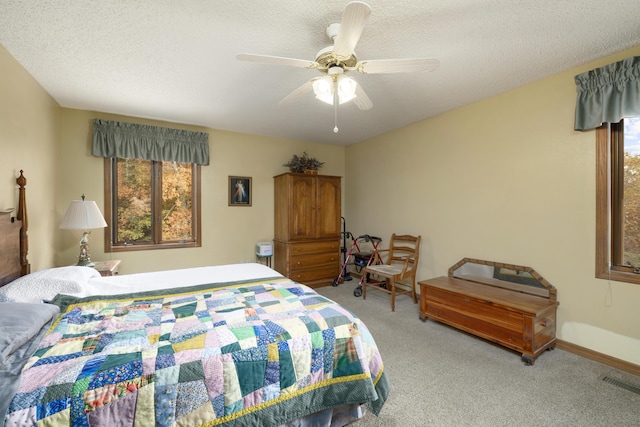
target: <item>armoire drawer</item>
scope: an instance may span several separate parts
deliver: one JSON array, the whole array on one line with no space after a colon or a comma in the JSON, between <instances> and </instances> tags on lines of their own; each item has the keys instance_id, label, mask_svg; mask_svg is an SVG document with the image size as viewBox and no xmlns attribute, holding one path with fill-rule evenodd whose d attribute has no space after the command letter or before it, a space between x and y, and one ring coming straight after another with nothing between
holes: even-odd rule
<instances>
[{"instance_id":1,"label":"armoire drawer","mask_svg":"<svg viewBox=\"0 0 640 427\"><path fill-rule=\"evenodd\" d=\"M326 280L330 282L332 280L339 274L339 266L337 265L333 265L310 269L292 269L289 278L295 281L303 283L311 282L321 280Z\"/></svg>"},{"instance_id":2,"label":"armoire drawer","mask_svg":"<svg viewBox=\"0 0 640 427\"><path fill-rule=\"evenodd\" d=\"M333 265L335 266L338 261L339 263L339 252L333 252L329 253L321 253L305 255L291 256L291 269L298 269L315 267L325 265Z\"/></svg>"},{"instance_id":3,"label":"armoire drawer","mask_svg":"<svg viewBox=\"0 0 640 427\"><path fill-rule=\"evenodd\" d=\"M333 252L337 255L339 252L340 245L339 240L332 240L328 241L315 241L311 242L289 243L289 252L291 256L304 255L308 254Z\"/></svg>"}]
</instances>

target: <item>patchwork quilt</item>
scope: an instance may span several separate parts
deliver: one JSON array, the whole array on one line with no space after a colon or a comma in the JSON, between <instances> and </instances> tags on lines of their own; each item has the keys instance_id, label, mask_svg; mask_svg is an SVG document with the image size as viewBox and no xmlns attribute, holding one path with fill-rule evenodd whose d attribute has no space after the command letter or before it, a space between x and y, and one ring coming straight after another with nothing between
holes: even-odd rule
<instances>
[{"instance_id":1,"label":"patchwork quilt","mask_svg":"<svg viewBox=\"0 0 640 427\"><path fill-rule=\"evenodd\" d=\"M61 307L61 313L24 369L20 386L5 416L5 426L149 426L217 426L278 425L337 405L366 403L377 415L387 398L389 385L377 347L365 325L349 311L301 284L280 277L258 281L209 285L125 295L79 298L58 295L53 302Z\"/></svg>"}]
</instances>

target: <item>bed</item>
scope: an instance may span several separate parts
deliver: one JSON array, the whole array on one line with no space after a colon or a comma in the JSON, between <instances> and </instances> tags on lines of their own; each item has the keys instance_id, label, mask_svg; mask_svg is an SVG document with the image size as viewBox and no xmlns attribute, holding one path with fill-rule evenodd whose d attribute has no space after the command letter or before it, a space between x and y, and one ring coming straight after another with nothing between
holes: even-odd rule
<instances>
[{"instance_id":1,"label":"bed","mask_svg":"<svg viewBox=\"0 0 640 427\"><path fill-rule=\"evenodd\" d=\"M0 273L0 278L8 277L18 268L21 274L0 288L0 402L0 413L5 413L4 425L170 426L341 426L362 417L366 409L378 415L388 396L389 384L378 349L365 324L349 311L306 286L292 281L266 266L252 263L103 277L90 267L59 267L27 274L21 267L26 258L16 256L17 264ZM0 251L24 250L24 241L16 247L15 232L0 236Z\"/></svg>"}]
</instances>

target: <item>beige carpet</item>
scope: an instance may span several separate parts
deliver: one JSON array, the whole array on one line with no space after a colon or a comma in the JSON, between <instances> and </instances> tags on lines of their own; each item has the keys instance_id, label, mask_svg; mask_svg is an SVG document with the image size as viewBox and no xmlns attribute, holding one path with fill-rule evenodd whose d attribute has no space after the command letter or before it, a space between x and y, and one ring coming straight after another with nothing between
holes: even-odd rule
<instances>
[{"instance_id":1,"label":"beige carpet","mask_svg":"<svg viewBox=\"0 0 640 427\"><path fill-rule=\"evenodd\" d=\"M336 287L318 288L318 292L340 303L363 319L371 331L380 349L391 384L390 396L379 417L370 414L353 425L358 427L375 426L640 426L640 395L628 390L601 380L602 374L626 382L640 388L640 377L630 374L558 349L545 352L538 358L534 366L524 366L518 354L431 320L424 323L418 319L418 308L408 296L397 296L395 313L391 312L389 294L369 290L366 300L352 296L357 282L353 280Z\"/></svg>"}]
</instances>

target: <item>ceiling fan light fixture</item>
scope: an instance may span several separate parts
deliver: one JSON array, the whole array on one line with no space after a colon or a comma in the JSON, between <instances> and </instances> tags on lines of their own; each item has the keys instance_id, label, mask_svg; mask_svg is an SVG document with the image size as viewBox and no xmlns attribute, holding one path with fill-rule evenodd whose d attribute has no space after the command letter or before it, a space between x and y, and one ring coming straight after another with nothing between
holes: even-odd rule
<instances>
[{"instance_id":1,"label":"ceiling fan light fixture","mask_svg":"<svg viewBox=\"0 0 640 427\"><path fill-rule=\"evenodd\" d=\"M356 97L356 88L357 84L355 80L350 77L344 75L340 75L337 79L338 94L339 96L340 104L350 101Z\"/></svg>"},{"instance_id":2,"label":"ceiling fan light fixture","mask_svg":"<svg viewBox=\"0 0 640 427\"><path fill-rule=\"evenodd\" d=\"M330 105L334 105L334 92L337 87L338 99L339 105L352 100L356 97L356 88L357 84L355 80L349 77L342 75L337 75L335 82L333 76L326 76L318 79L313 82L313 90L316 98Z\"/></svg>"},{"instance_id":3,"label":"ceiling fan light fixture","mask_svg":"<svg viewBox=\"0 0 640 427\"><path fill-rule=\"evenodd\" d=\"M330 76L326 76L313 81L313 90L316 98L328 104L333 105L333 91L334 91L332 78Z\"/></svg>"}]
</instances>

